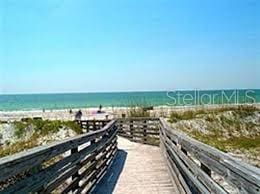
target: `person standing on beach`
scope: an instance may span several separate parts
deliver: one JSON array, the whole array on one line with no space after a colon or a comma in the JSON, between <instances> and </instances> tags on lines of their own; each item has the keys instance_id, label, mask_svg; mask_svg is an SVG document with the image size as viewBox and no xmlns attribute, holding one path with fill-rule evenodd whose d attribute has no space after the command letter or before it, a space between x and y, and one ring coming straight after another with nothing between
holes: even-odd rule
<instances>
[{"instance_id":1,"label":"person standing on beach","mask_svg":"<svg viewBox=\"0 0 260 194\"><path fill-rule=\"evenodd\" d=\"M82 117L82 115L83 115L81 110L80 110L76 113L75 118L75 120L80 121Z\"/></svg>"},{"instance_id":2,"label":"person standing on beach","mask_svg":"<svg viewBox=\"0 0 260 194\"><path fill-rule=\"evenodd\" d=\"M97 113L102 113L102 108L103 108L101 104L100 103L99 110L98 109Z\"/></svg>"}]
</instances>

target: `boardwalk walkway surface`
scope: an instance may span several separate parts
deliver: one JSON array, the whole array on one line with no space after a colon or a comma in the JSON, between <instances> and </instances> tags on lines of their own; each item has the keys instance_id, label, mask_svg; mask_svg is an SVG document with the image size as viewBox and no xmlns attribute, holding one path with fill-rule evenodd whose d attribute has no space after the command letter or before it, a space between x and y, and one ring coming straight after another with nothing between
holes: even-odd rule
<instances>
[{"instance_id":1,"label":"boardwalk walkway surface","mask_svg":"<svg viewBox=\"0 0 260 194\"><path fill-rule=\"evenodd\" d=\"M121 137L118 137L118 148L119 150L116 158L108 172L100 182L93 193L100 194L108 194L112 193L119 194L172 194L178 193L177 188L172 182L168 171L167 166L161 154L159 147L151 146L138 143L135 143Z\"/></svg>"}]
</instances>

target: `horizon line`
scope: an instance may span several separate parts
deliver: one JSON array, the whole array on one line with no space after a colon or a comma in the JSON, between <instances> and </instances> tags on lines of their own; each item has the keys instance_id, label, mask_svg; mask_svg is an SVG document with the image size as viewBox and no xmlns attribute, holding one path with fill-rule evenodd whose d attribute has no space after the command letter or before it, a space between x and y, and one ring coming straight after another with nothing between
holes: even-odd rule
<instances>
[{"instance_id":1,"label":"horizon line","mask_svg":"<svg viewBox=\"0 0 260 194\"><path fill-rule=\"evenodd\" d=\"M213 89L213 88L208 89L204 88L206 89L179 89L161 90L127 90L121 91L123 90L113 91L98 91L82 92L76 91L72 92L68 91L62 92L42 92L36 93L38 92L26 93L28 92L22 93L0 93L0 97L2 95L43 95L68 94L95 94L114 93L132 93L151 92L163 92L182 91L219 91L223 90L227 91L238 90L260 90L260 88L224 88L220 89L220 88Z\"/></svg>"}]
</instances>

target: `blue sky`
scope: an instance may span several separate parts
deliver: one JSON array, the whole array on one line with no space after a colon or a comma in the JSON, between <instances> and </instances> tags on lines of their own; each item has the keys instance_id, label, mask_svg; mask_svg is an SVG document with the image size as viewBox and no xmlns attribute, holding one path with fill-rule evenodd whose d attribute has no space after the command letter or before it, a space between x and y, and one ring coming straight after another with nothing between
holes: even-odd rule
<instances>
[{"instance_id":1,"label":"blue sky","mask_svg":"<svg viewBox=\"0 0 260 194\"><path fill-rule=\"evenodd\" d=\"M260 1L256 0L118 0L22 0L0 0L0 30L0 93L31 93L76 92L130 91L151 90L189 89L253 88L260 88Z\"/></svg>"}]
</instances>

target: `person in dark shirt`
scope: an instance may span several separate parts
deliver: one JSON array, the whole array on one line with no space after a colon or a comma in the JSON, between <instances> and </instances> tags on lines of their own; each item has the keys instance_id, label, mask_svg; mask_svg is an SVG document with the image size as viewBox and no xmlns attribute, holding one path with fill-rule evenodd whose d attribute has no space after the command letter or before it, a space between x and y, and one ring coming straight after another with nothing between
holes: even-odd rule
<instances>
[{"instance_id":1,"label":"person in dark shirt","mask_svg":"<svg viewBox=\"0 0 260 194\"><path fill-rule=\"evenodd\" d=\"M81 120L82 116L83 115L81 110L80 110L76 113L75 118L75 120Z\"/></svg>"}]
</instances>

